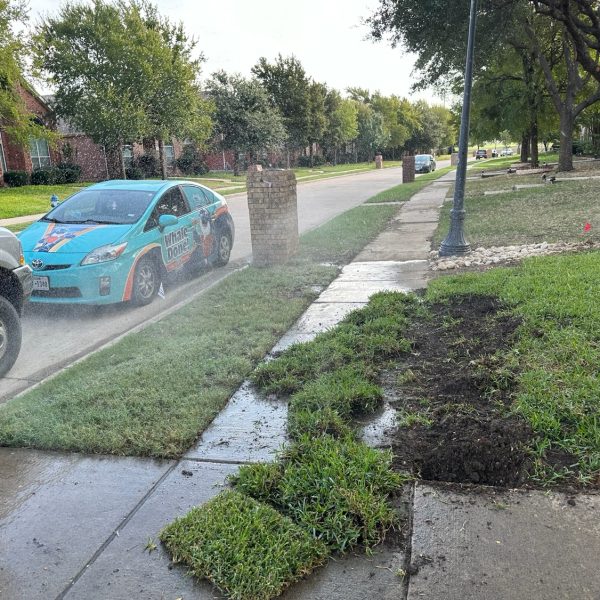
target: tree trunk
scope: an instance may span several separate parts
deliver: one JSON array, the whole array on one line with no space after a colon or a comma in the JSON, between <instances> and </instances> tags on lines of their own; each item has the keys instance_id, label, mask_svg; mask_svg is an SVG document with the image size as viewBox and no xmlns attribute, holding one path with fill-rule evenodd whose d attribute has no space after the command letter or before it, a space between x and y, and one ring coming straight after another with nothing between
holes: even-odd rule
<instances>
[{"instance_id":1,"label":"tree trunk","mask_svg":"<svg viewBox=\"0 0 600 600\"><path fill-rule=\"evenodd\" d=\"M522 134L521 147L520 162L526 163L528 159L529 140L529 136L526 132Z\"/></svg>"},{"instance_id":2,"label":"tree trunk","mask_svg":"<svg viewBox=\"0 0 600 600\"><path fill-rule=\"evenodd\" d=\"M118 158L118 164L120 177L123 179L126 179L126 172L123 153L123 145L122 140L116 150L116 154Z\"/></svg>"},{"instance_id":3,"label":"tree trunk","mask_svg":"<svg viewBox=\"0 0 600 600\"><path fill-rule=\"evenodd\" d=\"M309 141L309 151L310 163L310 167L313 168L314 164L314 146L313 142Z\"/></svg>"},{"instance_id":4,"label":"tree trunk","mask_svg":"<svg viewBox=\"0 0 600 600\"><path fill-rule=\"evenodd\" d=\"M158 140L159 152L159 160L161 172L161 178L166 181L167 178L167 171L166 158L164 148L164 140L160 139Z\"/></svg>"},{"instance_id":5,"label":"tree trunk","mask_svg":"<svg viewBox=\"0 0 600 600\"><path fill-rule=\"evenodd\" d=\"M334 166L338 165L337 164L337 146L335 146L334 149Z\"/></svg>"},{"instance_id":6,"label":"tree trunk","mask_svg":"<svg viewBox=\"0 0 600 600\"><path fill-rule=\"evenodd\" d=\"M236 150L234 150L234 159L233 166L234 176L239 176L240 172L239 167L239 152Z\"/></svg>"},{"instance_id":7,"label":"tree trunk","mask_svg":"<svg viewBox=\"0 0 600 600\"><path fill-rule=\"evenodd\" d=\"M539 165L538 137L538 126L537 121L533 121L531 125L530 131L531 153L531 164L532 168L537 168Z\"/></svg>"},{"instance_id":8,"label":"tree trunk","mask_svg":"<svg viewBox=\"0 0 600 600\"><path fill-rule=\"evenodd\" d=\"M573 155L572 151L573 137L573 111L571 107L567 106L563 106L560 112L560 145L558 171L569 171L573 170Z\"/></svg>"}]
</instances>

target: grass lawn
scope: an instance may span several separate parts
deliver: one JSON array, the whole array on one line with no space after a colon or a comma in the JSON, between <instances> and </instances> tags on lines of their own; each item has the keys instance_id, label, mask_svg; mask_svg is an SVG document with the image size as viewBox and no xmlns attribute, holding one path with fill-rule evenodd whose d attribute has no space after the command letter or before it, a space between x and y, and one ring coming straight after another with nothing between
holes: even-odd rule
<instances>
[{"instance_id":1,"label":"grass lawn","mask_svg":"<svg viewBox=\"0 0 600 600\"><path fill-rule=\"evenodd\" d=\"M407 201L413 195L428 185L432 181L437 179L443 175L455 169L455 167L448 166L437 170L433 172L417 176L414 182L400 184L392 188L379 193L371 198L366 202L370 203L399 202Z\"/></svg>"},{"instance_id":2,"label":"grass lawn","mask_svg":"<svg viewBox=\"0 0 600 600\"><path fill-rule=\"evenodd\" d=\"M14 188L0 187L0 219L9 218L27 215L45 213L50 210L50 198L54 193L62 200L76 192L89 184L85 183L77 183L75 184L70 184L46 186L26 186Z\"/></svg>"},{"instance_id":3,"label":"grass lawn","mask_svg":"<svg viewBox=\"0 0 600 600\"><path fill-rule=\"evenodd\" d=\"M300 255L296 261L286 266L268 269L248 268L233 275L180 311L92 356L25 395L0 406L0 445L175 458L187 450L257 363L318 295L316 289L327 285L337 274L337 268L320 263L346 262L383 228L397 210L396 206L357 207L302 237Z\"/></svg>"},{"instance_id":4,"label":"grass lawn","mask_svg":"<svg viewBox=\"0 0 600 600\"><path fill-rule=\"evenodd\" d=\"M492 178L467 181L465 197L465 236L473 248L481 246L490 247L542 242L570 242L583 240L583 227L588 221L592 226L591 232L585 234L586 239L597 239L600 226L600 206L598 202L599 180L575 180L512 192L512 185L541 184L540 175L523 176L509 175L500 175ZM450 191L431 247L437 248L449 229L452 191ZM501 194L485 196L485 190L499 190ZM597 174L590 171L584 175Z\"/></svg>"},{"instance_id":5,"label":"grass lawn","mask_svg":"<svg viewBox=\"0 0 600 600\"><path fill-rule=\"evenodd\" d=\"M505 157L501 157L493 159L485 159L475 160L469 163L468 168L468 175L477 174L483 170L489 171L506 169L513 164L520 162L520 157L517 153L513 155ZM541 152L539 155L539 161L541 166L545 162L550 163L554 163L558 162L558 153L552 152Z\"/></svg>"}]
</instances>

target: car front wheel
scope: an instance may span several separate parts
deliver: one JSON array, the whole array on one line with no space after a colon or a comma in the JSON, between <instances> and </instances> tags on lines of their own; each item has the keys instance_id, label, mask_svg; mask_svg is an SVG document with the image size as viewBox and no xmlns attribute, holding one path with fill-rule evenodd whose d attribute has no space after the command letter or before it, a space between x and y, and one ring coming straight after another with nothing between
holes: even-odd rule
<instances>
[{"instance_id":1,"label":"car front wheel","mask_svg":"<svg viewBox=\"0 0 600 600\"><path fill-rule=\"evenodd\" d=\"M0 377L4 376L14 364L20 351L22 334L19 316L13 305L5 298L0 296Z\"/></svg>"},{"instance_id":2,"label":"car front wheel","mask_svg":"<svg viewBox=\"0 0 600 600\"><path fill-rule=\"evenodd\" d=\"M216 253L215 266L225 266L229 261L232 248L232 237L228 230L220 230L217 236L216 245Z\"/></svg>"},{"instance_id":3,"label":"car front wheel","mask_svg":"<svg viewBox=\"0 0 600 600\"><path fill-rule=\"evenodd\" d=\"M142 258L136 267L134 276L132 300L135 305L142 306L149 304L154 298L157 295L160 283L160 279L156 263L150 258Z\"/></svg>"}]
</instances>

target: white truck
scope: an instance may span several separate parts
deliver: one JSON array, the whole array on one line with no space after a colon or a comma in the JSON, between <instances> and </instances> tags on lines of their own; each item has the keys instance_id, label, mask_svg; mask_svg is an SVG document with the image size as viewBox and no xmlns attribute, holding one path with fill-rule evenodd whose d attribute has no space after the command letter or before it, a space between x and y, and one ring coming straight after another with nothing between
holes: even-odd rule
<instances>
[{"instance_id":1,"label":"white truck","mask_svg":"<svg viewBox=\"0 0 600 600\"><path fill-rule=\"evenodd\" d=\"M0 378L10 370L17 358L21 345L21 325L20 320L24 303L30 296L32 289L32 270L25 262L20 242L14 234L5 228L0 227Z\"/></svg>"}]
</instances>

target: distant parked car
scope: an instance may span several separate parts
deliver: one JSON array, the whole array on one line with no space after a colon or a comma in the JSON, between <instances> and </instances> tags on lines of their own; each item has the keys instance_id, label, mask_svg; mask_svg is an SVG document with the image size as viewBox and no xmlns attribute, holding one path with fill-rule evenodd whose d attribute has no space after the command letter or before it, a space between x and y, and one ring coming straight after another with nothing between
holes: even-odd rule
<instances>
[{"instance_id":1,"label":"distant parked car","mask_svg":"<svg viewBox=\"0 0 600 600\"><path fill-rule=\"evenodd\" d=\"M510 148L506 148L501 151L500 156L511 156L514 154L512 149Z\"/></svg>"},{"instance_id":2,"label":"distant parked car","mask_svg":"<svg viewBox=\"0 0 600 600\"><path fill-rule=\"evenodd\" d=\"M477 149L475 153L475 157L477 160L482 159L486 159L488 158L487 151L486 149Z\"/></svg>"},{"instance_id":3,"label":"distant parked car","mask_svg":"<svg viewBox=\"0 0 600 600\"><path fill-rule=\"evenodd\" d=\"M493 148L491 152L491 156L492 158L496 158L498 156L498 152L496 148Z\"/></svg>"},{"instance_id":4,"label":"distant parked car","mask_svg":"<svg viewBox=\"0 0 600 600\"><path fill-rule=\"evenodd\" d=\"M436 167L436 162L433 156L429 154L424 154L420 155L415 155L415 173L427 173L435 171Z\"/></svg>"}]
</instances>

